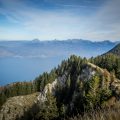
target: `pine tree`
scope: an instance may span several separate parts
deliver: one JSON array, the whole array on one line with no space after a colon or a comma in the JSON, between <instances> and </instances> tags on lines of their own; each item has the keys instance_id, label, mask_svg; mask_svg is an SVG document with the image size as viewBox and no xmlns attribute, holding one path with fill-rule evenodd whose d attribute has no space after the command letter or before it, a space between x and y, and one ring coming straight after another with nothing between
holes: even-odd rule
<instances>
[{"instance_id":1,"label":"pine tree","mask_svg":"<svg viewBox=\"0 0 120 120\"><path fill-rule=\"evenodd\" d=\"M46 96L46 101L43 103L42 104L40 107L40 111L39 112L36 116L36 119L40 120L44 119L42 120L50 120L54 119L58 117L58 111L56 103L56 100L54 96L52 95L51 94L48 90L48 92Z\"/></svg>"},{"instance_id":2,"label":"pine tree","mask_svg":"<svg viewBox=\"0 0 120 120\"><path fill-rule=\"evenodd\" d=\"M97 105L100 100L100 96L98 92L100 79L97 75L96 75L92 77L92 79L87 82L87 86L85 87L87 87L86 91L87 89L86 94L86 100L87 104L86 105L87 109L92 108Z\"/></svg>"},{"instance_id":3,"label":"pine tree","mask_svg":"<svg viewBox=\"0 0 120 120\"><path fill-rule=\"evenodd\" d=\"M71 83L70 75L69 74L67 81L66 80L66 85L69 90Z\"/></svg>"}]
</instances>

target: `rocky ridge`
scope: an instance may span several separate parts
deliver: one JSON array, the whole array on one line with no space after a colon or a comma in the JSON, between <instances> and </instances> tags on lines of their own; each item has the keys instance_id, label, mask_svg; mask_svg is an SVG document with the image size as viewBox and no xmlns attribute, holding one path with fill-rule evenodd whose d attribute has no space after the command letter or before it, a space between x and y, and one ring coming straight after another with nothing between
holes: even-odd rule
<instances>
[{"instance_id":1,"label":"rocky ridge","mask_svg":"<svg viewBox=\"0 0 120 120\"><path fill-rule=\"evenodd\" d=\"M0 112L0 120L15 120L16 118L20 118L24 116L24 119L28 119L30 114L31 113L27 113L25 117L24 114L24 113L28 111L29 111L30 108L33 108L33 105L36 104L43 102L41 103L43 103L48 100L47 99L46 94L47 96L48 91L54 96L55 96L58 86L60 86L63 88L67 87L66 86L66 83L68 74L67 72L63 72L65 73L61 76L59 76L51 83L49 83L45 86L43 91L38 94L38 93L33 94L24 96L18 96L10 98L7 101L2 107L1 111ZM89 62L85 64L83 69L82 69L80 74L78 78L79 78L77 82L83 81L82 82L84 83L91 80L96 74L99 74L99 76L103 77L100 82L99 85L103 90L103 88L108 89L114 92L114 96L112 96L113 99L113 97L119 99L120 93L120 84L119 80L113 76L111 78L111 74L108 71L97 66ZM74 90L73 93L72 98L70 104L71 109L75 108L74 107L74 103L76 99L80 94L79 91ZM107 101L105 102L108 103L111 101L111 98ZM115 101L114 99L114 102L112 102L113 105ZM78 83L75 83L75 87L76 85ZM114 79L112 78L114 77ZM94 92L96 92L95 90Z\"/></svg>"},{"instance_id":2,"label":"rocky ridge","mask_svg":"<svg viewBox=\"0 0 120 120\"><path fill-rule=\"evenodd\" d=\"M92 80L90 79L96 74L98 74L102 76L103 75L107 75L105 76L109 79L106 81L103 79L101 82L101 87L104 87L106 85L107 88L110 89L116 93L116 95L118 95L119 97L120 93L120 80L116 78L115 77L113 81L111 78L111 74L105 69L103 69L93 64L88 62L86 65L87 66L83 69L82 70L81 74L80 75L79 80L86 81ZM37 98L39 102L40 101L43 102L47 100L46 97L46 95L48 91L53 95L55 95L55 91L56 91L58 85L63 86L61 87L65 87L67 73L66 73L60 77L56 78L55 81L53 81L50 85L50 83L46 85L44 89L39 95Z\"/></svg>"}]
</instances>

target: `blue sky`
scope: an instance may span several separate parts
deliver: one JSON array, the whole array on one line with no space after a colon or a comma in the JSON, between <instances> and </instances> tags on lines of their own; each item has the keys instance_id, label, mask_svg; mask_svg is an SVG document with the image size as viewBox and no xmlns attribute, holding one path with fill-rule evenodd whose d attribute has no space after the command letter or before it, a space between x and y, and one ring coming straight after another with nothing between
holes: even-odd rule
<instances>
[{"instance_id":1,"label":"blue sky","mask_svg":"<svg viewBox=\"0 0 120 120\"><path fill-rule=\"evenodd\" d=\"M30 40L36 38L40 39L41 40L50 40L57 39L61 40L77 38L87 39L95 41L106 40L120 40L120 0L0 0L0 40Z\"/></svg>"}]
</instances>

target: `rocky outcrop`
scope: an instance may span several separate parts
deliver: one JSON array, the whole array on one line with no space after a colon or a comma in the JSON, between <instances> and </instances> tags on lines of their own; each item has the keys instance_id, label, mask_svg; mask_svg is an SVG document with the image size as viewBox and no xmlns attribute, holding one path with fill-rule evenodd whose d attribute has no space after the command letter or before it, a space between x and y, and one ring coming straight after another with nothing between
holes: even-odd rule
<instances>
[{"instance_id":1,"label":"rocky outcrop","mask_svg":"<svg viewBox=\"0 0 120 120\"><path fill-rule=\"evenodd\" d=\"M55 95L56 90L57 86L60 86L65 87L66 77L67 73L66 73L60 77L56 78L52 83L48 83L45 87L43 91L41 92L40 93L37 99L39 100L37 101L43 102L47 100L46 97L46 93L47 95L48 91L53 95Z\"/></svg>"},{"instance_id":2,"label":"rocky outcrop","mask_svg":"<svg viewBox=\"0 0 120 120\"><path fill-rule=\"evenodd\" d=\"M67 74L69 73L65 72L62 76L59 76L59 77L54 80L56 81L53 81L50 85L50 83L46 85L44 89L40 94L38 97L38 101L39 101L43 102L47 100L46 97L46 95L48 91L53 95L55 94L56 89L58 85L62 87L65 87L66 86ZM80 80L87 81L85 80L90 80L92 76L94 76L97 72L97 70L101 71L102 74L104 72L103 69L102 69L95 65L91 63L87 63L86 66L82 71L80 75Z\"/></svg>"},{"instance_id":3,"label":"rocky outcrop","mask_svg":"<svg viewBox=\"0 0 120 120\"><path fill-rule=\"evenodd\" d=\"M92 76L94 76L96 73L96 68L98 67L90 63L88 63L84 68L83 70L82 68L82 71L80 75L80 79L84 81L90 80Z\"/></svg>"},{"instance_id":4,"label":"rocky outcrop","mask_svg":"<svg viewBox=\"0 0 120 120\"><path fill-rule=\"evenodd\" d=\"M47 95L48 91L53 94L54 94L56 87L58 83L58 80L56 78L55 81L53 81L50 85L50 83L46 85L43 91L41 92L40 93L38 97L37 96L38 101L43 102L47 100L46 97L46 93Z\"/></svg>"},{"instance_id":5,"label":"rocky outcrop","mask_svg":"<svg viewBox=\"0 0 120 120\"><path fill-rule=\"evenodd\" d=\"M97 74L102 78L99 84L99 85L102 89L106 88L104 89L110 89L108 90L114 91L114 93L118 96L120 96L120 83L118 79L114 77L114 80L112 80L111 74L105 69L103 69L93 64L88 62L84 67L81 72L79 77L79 81L80 80L84 82L91 80L91 78ZM58 85L64 88L66 85L67 75L68 77L67 73L68 74L66 71L63 75L55 79L56 80L51 83L52 84L47 84L44 89L43 92L40 93L38 97L38 101L43 102L48 99L46 99L46 93L47 95L48 91L53 95L55 95L56 90ZM74 102L77 96L78 95L79 95L79 92L77 93L75 90L74 93L72 97L71 104L72 107L73 105L72 101L73 102Z\"/></svg>"}]
</instances>

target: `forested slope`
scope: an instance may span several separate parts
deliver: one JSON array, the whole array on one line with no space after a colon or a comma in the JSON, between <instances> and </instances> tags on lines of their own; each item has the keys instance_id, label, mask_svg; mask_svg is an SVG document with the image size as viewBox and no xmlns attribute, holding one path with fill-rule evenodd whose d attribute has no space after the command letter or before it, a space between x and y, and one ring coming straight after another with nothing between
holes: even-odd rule
<instances>
[{"instance_id":1,"label":"forested slope","mask_svg":"<svg viewBox=\"0 0 120 120\"><path fill-rule=\"evenodd\" d=\"M2 89L1 96L7 98L13 96L33 93L39 91L40 93L37 98L37 102L38 110L32 117L37 120L38 119L61 119L68 116L70 117L79 114L77 113L82 114L86 111L90 111L94 109L102 108L106 108L110 106L113 106L119 98L120 94L120 84L119 80L115 77L116 73L112 72L108 72L108 70L110 71L114 71L110 69L107 70L100 67L98 59L102 62L104 61L97 58L92 58L89 60L72 55L71 57L66 60L62 61L61 65L60 65L56 68L55 68L49 73L44 73L38 77L33 81L28 83L15 83L11 85L3 87ZM106 65L109 65L107 61L110 57L105 57L106 59ZM119 58L115 56L115 60L118 59L119 61ZM1 108L2 111L3 110L4 104ZM94 65L98 64L98 66Z\"/></svg>"}]
</instances>

